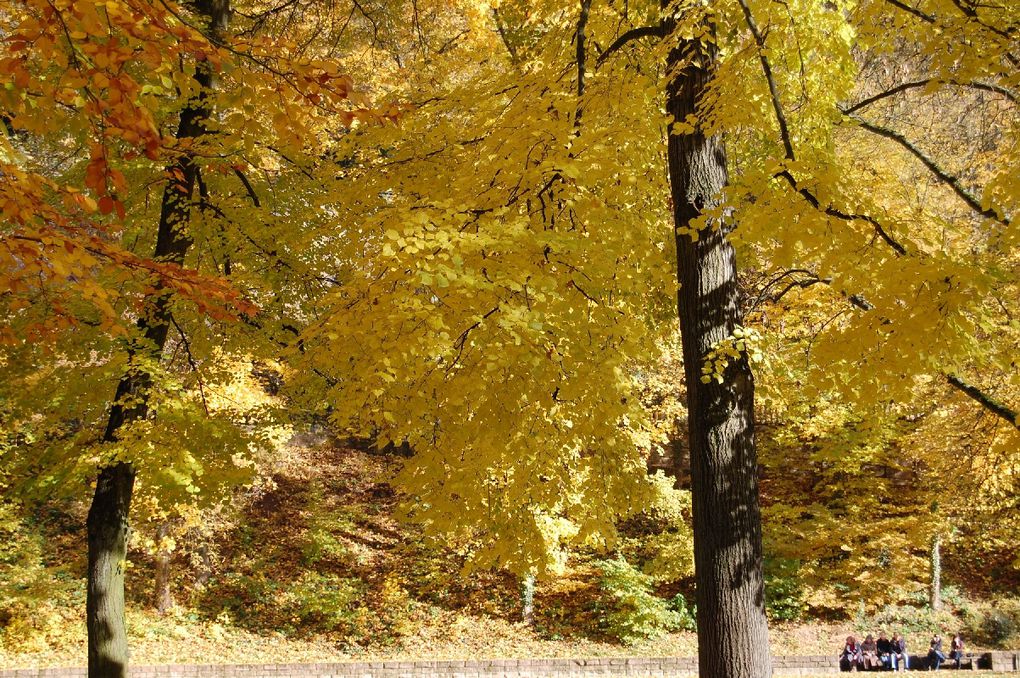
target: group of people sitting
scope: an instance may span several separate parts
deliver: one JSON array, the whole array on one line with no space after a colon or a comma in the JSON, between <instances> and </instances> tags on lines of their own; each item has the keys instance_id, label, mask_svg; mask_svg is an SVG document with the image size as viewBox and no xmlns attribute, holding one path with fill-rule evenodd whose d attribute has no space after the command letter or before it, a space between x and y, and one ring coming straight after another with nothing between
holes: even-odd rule
<instances>
[{"instance_id":1,"label":"group of people sitting","mask_svg":"<svg viewBox=\"0 0 1020 678\"><path fill-rule=\"evenodd\" d=\"M909 658L905 638L896 632L889 639L884 632L880 632L877 640L870 634L859 644L854 636L847 637L845 646L840 656L840 666L843 671L864 670L907 670L909 666ZM927 667L931 670L938 670L948 657L943 653L941 636L936 632L931 638L927 660ZM949 659L955 661L955 666L958 670L964 655L964 644L960 634L955 634L951 642Z\"/></svg>"}]
</instances>

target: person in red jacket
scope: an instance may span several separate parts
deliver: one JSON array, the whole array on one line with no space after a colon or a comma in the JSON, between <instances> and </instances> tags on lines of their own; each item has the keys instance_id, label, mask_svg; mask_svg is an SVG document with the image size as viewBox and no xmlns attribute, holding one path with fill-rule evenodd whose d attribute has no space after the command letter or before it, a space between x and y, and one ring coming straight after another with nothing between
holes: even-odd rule
<instances>
[{"instance_id":1,"label":"person in red jacket","mask_svg":"<svg viewBox=\"0 0 1020 678\"><path fill-rule=\"evenodd\" d=\"M961 661L964 654L964 643L961 634L957 633L953 637L951 641L950 651L950 658L954 660L956 669L960 669Z\"/></svg>"},{"instance_id":2,"label":"person in red jacket","mask_svg":"<svg viewBox=\"0 0 1020 678\"><path fill-rule=\"evenodd\" d=\"M862 660L860 646L853 635L847 637L845 645L840 656L840 668L844 671L850 671L861 668Z\"/></svg>"}]
</instances>

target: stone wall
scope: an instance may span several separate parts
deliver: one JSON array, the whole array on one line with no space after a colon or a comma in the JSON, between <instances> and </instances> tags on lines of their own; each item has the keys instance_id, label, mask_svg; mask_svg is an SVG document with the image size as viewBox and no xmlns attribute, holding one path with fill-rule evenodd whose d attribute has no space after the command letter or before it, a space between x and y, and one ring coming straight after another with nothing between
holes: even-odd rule
<instances>
[{"instance_id":1,"label":"stone wall","mask_svg":"<svg viewBox=\"0 0 1020 678\"><path fill-rule=\"evenodd\" d=\"M551 659L522 659L344 662L340 663L239 665L214 664L194 665L131 666L130 678L554 678L582 678L608 676L660 677L697 675L697 661L695 657L633 657L627 658ZM809 676L840 672L836 656L775 656L773 660L776 676ZM0 678L86 678L86 671L83 667L0 670ZM1008 672L1020 671L1020 652L1010 651L977 654L977 668ZM911 657L911 670L923 670L927 666L924 657Z\"/></svg>"}]
</instances>

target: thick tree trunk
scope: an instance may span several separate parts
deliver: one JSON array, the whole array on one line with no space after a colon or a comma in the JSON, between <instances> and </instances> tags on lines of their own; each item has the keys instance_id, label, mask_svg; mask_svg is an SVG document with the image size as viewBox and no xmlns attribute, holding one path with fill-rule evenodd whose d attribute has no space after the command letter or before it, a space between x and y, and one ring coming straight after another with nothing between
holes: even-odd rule
<instances>
[{"instance_id":1,"label":"thick tree trunk","mask_svg":"<svg viewBox=\"0 0 1020 678\"><path fill-rule=\"evenodd\" d=\"M677 235L678 305L686 378L692 484L700 676L715 678L762 678L772 675L765 614L761 531L754 438L753 376L746 358L730 363L721 382L701 383L703 360L714 344L728 337L740 322L735 254L722 225L701 230L697 241L686 235ZM685 229L706 210L718 205L718 196L728 180L723 140L697 132L669 136L668 159L676 228ZM668 70L675 75L667 90L667 111L679 122L696 113L711 76L715 58L712 48L696 43L681 43L670 52Z\"/></svg>"},{"instance_id":2,"label":"thick tree trunk","mask_svg":"<svg viewBox=\"0 0 1020 678\"><path fill-rule=\"evenodd\" d=\"M127 674L128 652L124 611L124 570L129 532L128 520L135 473L131 463L118 461L100 469L92 504L87 518L88 556L86 619L88 634L88 678L123 678ZM148 393L152 377L143 367L146 361L134 361L137 355L160 356L167 339L170 323L168 293L158 293L148 299L138 324L142 337L131 349L128 371L118 385L104 437L107 442L116 442L123 427L148 415ZM168 170L169 181L164 191L154 257L160 260L181 264L191 243L186 230L198 169L190 153L185 153ZM179 139L202 136L210 113L210 102L207 97L215 82L209 63L198 64L195 77L200 86L198 98L182 110L177 135ZM195 5L208 18L209 37L214 40L225 30L229 12L229 0L202 0Z\"/></svg>"},{"instance_id":3,"label":"thick tree trunk","mask_svg":"<svg viewBox=\"0 0 1020 678\"><path fill-rule=\"evenodd\" d=\"M127 660L127 641L124 620L124 567L127 549L128 527L128 514L134 482L134 470L130 464L119 463L103 468L100 472L93 501L88 516L87 622L89 643L88 662L90 676L125 676Z\"/></svg>"}]
</instances>

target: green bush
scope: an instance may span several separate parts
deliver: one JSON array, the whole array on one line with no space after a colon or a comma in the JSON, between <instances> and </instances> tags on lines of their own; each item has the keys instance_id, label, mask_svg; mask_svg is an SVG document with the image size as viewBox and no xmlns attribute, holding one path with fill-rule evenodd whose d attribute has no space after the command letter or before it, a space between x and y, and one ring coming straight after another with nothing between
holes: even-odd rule
<instances>
[{"instance_id":1,"label":"green bush","mask_svg":"<svg viewBox=\"0 0 1020 678\"><path fill-rule=\"evenodd\" d=\"M926 634L935 631L944 631L957 627L958 623L956 617L946 609L934 613L929 607L919 607L908 605L887 605L870 617L864 619L862 623L857 624L861 628L886 629L890 631L895 631Z\"/></svg>"},{"instance_id":2,"label":"green bush","mask_svg":"<svg viewBox=\"0 0 1020 678\"><path fill-rule=\"evenodd\" d=\"M976 643L993 647L1011 647L1020 635L1020 600L1014 599L998 600L995 604L976 604L970 607L964 615L964 632Z\"/></svg>"},{"instance_id":3,"label":"green bush","mask_svg":"<svg viewBox=\"0 0 1020 678\"><path fill-rule=\"evenodd\" d=\"M800 565L799 560L783 558L767 558L765 562L765 595L766 611L770 620L781 621L793 621L802 617L807 608L804 598L804 590L798 573Z\"/></svg>"},{"instance_id":4,"label":"green bush","mask_svg":"<svg viewBox=\"0 0 1020 678\"><path fill-rule=\"evenodd\" d=\"M683 594L677 593L669 602L669 606L677 614L676 627L688 631L696 631L697 624L696 615L697 606L687 601Z\"/></svg>"},{"instance_id":5,"label":"green bush","mask_svg":"<svg viewBox=\"0 0 1020 678\"><path fill-rule=\"evenodd\" d=\"M672 630L682 627L681 615L663 599L655 595L652 590L653 578L635 568L622 558L600 561L597 565L601 572L600 587L608 600L600 608L603 630L606 634L627 643L658 635L667 630Z\"/></svg>"},{"instance_id":6,"label":"green bush","mask_svg":"<svg viewBox=\"0 0 1020 678\"><path fill-rule=\"evenodd\" d=\"M352 631L359 626L364 614L361 610L359 604L364 595L364 585L360 580L307 571L288 586L283 596L284 609L305 629L316 629L326 631Z\"/></svg>"}]
</instances>

